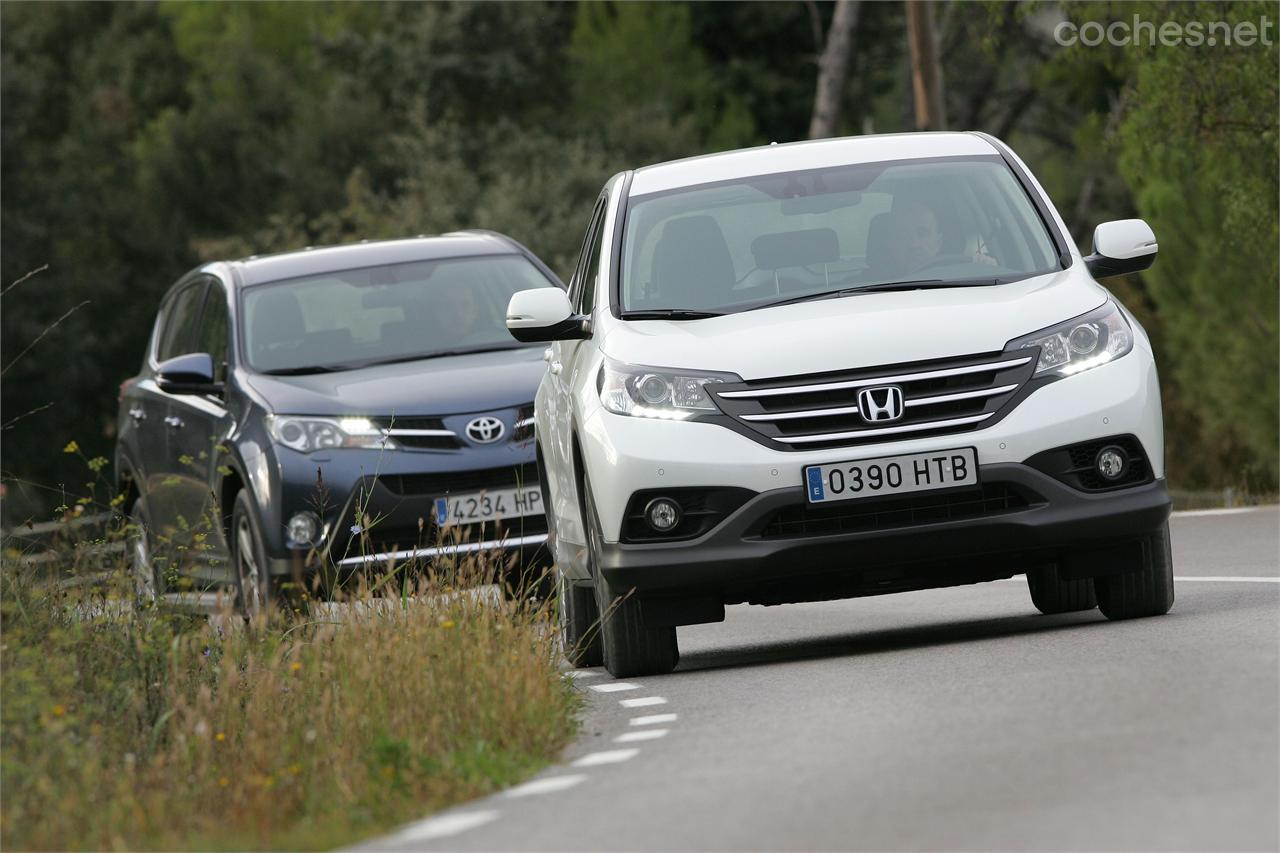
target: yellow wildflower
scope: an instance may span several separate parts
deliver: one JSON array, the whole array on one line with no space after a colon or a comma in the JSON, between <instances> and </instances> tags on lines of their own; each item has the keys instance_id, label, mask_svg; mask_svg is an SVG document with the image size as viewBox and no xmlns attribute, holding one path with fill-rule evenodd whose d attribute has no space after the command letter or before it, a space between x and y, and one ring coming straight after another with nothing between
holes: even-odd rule
<instances>
[{"instance_id":1,"label":"yellow wildflower","mask_svg":"<svg viewBox=\"0 0 1280 853\"><path fill-rule=\"evenodd\" d=\"M63 452L69 454L76 453L81 449L75 440L72 440L64 447Z\"/></svg>"},{"instance_id":2,"label":"yellow wildflower","mask_svg":"<svg viewBox=\"0 0 1280 853\"><path fill-rule=\"evenodd\" d=\"M66 711L65 706L61 704L55 704L51 709L54 716L59 717L64 715Z\"/></svg>"},{"instance_id":3,"label":"yellow wildflower","mask_svg":"<svg viewBox=\"0 0 1280 853\"><path fill-rule=\"evenodd\" d=\"M220 787L227 787L229 784L229 779L224 776L219 778L218 783Z\"/></svg>"},{"instance_id":4,"label":"yellow wildflower","mask_svg":"<svg viewBox=\"0 0 1280 853\"><path fill-rule=\"evenodd\" d=\"M295 673L300 671L303 666L301 662L294 661L290 667L291 671Z\"/></svg>"},{"instance_id":5,"label":"yellow wildflower","mask_svg":"<svg viewBox=\"0 0 1280 853\"><path fill-rule=\"evenodd\" d=\"M455 627L455 622L451 619L447 619L442 622L442 627L446 629L451 629Z\"/></svg>"},{"instance_id":6,"label":"yellow wildflower","mask_svg":"<svg viewBox=\"0 0 1280 853\"><path fill-rule=\"evenodd\" d=\"M214 739L218 742L222 742L225 741L226 735L222 732L217 732Z\"/></svg>"}]
</instances>

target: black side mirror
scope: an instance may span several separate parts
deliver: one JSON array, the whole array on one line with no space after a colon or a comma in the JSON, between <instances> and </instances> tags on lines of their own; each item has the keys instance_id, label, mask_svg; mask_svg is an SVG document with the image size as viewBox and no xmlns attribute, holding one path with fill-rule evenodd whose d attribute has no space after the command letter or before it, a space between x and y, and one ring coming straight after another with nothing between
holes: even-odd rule
<instances>
[{"instance_id":1,"label":"black side mirror","mask_svg":"<svg viewBox=\"0 0 1280 853\"><path fill-rule=\"evenodd\" d=\"M215 380L213 359L209 353L191 353L166 360L158 365L156 373L157 384L162 391L173 394L203 394L220 393L223 385Z\"/></svg>"}]
</instances>

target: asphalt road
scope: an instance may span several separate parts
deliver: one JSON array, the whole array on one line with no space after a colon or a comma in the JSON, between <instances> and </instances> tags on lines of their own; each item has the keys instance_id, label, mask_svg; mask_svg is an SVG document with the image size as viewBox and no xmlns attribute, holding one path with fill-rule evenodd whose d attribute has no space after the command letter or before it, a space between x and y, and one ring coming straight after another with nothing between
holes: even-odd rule
<instances>
[{"instance_id":1,"label":"asphalt road","mask_svg":"<svg viewBox=\"0 0 1280 853\"><path fill-rule=\"evenodd\" d=\"M618 683L598 668L572 676L590 696L581 736L558 764L524 786L423 820L372 846L381 849L522 850L1010 850L1014 849L1273 850L1280 848L1280 587L1280 511L1273 507L1249 511L1174 516L1173 531L1177 600L1166 617L1112 623L1093 612L1048 617L1034 611L1023 580L810 605L730 608L725 623L680 629L682 660L676 673Z\"/></svg>"}]
</instances>

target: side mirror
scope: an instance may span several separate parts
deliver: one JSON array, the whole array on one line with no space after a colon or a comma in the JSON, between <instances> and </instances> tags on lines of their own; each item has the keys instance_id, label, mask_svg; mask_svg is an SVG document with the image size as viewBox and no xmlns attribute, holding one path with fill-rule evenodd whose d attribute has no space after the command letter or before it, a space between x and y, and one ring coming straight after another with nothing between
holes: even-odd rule
<instances>
[{"instance_id":1,"label":"side mirror","mask_svg":"<svg viewBox=\"0 0 1280 853\"><path fill-rule=\"evenodd\" d=\"M588 318L574 313L566 292L557 287L547 287L516 292L512 295L507 309L506 324L510 333L516 340L526 343L560 340L583 339L590 336Z\"/></svg>"},{"instance_id":2,"label":"side mirror","mask_svg":"<svg viewBox=\"0 0 1280 853\"><path fill-rule=\"evenodd\" d=\"M1153 231L1145 221L1140 219L1110 221L1098 225L1094 233L1094 253L1084 258L1086 266L1095 278L1100 278L1127 274L1144 270L1150 267L1154 261L1158 250L1158 245Z\"/></svg>"},{"instance_id":3,"label":"side mirror","mask_svg":"<svg viewBox=\"0 0 1280 853\"><path fill-rule=\"evenodd\" d=\"M191 353L166 360L158 365L156 373L156 381L161 391L172 394L203 394L218 393L223 389L221 383L215 381L213 359L209 353Z\"/></svg>"}]
</instances>

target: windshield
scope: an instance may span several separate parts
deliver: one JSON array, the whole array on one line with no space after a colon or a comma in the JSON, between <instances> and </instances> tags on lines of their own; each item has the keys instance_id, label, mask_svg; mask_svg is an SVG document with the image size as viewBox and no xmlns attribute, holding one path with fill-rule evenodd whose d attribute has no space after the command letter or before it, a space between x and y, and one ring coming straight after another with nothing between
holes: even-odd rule
<instances>
[{"instance_id":1,"label":"windshield","mask_svg":"<svg viewBox=\"0 0 1280 853\"><path fill-rule=\"evenodd\" d=\"M245 357L252 368L263 373L309 372L315 369L343 369L459 351L478 351L518 346L505 327L505 311L511 295L520 290L555 286L528 259L520 255L501 255L424 261L338 271L255 286L244 290L242 331Z\"/></svg>"},{"instance_id":2,"label":"windshield","mask_svg":"<svg viewBox=\"0 0 1280 853\"><path fill-rule=\"evenodd\" d=\"M724 313L831 293L908 281L935 285L1007 282L1060 269L1054 245L1034 207L1010 170L998 156L873 163L752 177L631 198L628 210L622 273L622 313L677 311Z\"/></svg>"}]
</instances>

